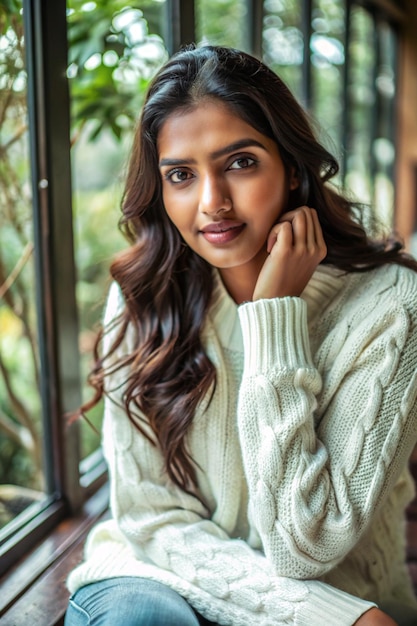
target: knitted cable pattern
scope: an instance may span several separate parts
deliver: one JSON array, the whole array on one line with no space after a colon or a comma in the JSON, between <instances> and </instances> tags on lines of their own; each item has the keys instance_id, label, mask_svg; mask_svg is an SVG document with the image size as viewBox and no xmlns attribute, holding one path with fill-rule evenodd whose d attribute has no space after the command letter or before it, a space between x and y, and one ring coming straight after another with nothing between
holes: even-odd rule
<instances>
[{"instance_id":1,"label":"knitted cable pattern","mask_svg":"<svg viewBox=\"0 0 417 626\"><path fill-rule=\"evenodd\" d=\"M246 304L239 308L245 346L245 369L239 399L239 431L250 494L251 519L261 537L263 550L279 575L301 578L321 576L346 556L369 525L388 488L393 485L406 461L405 455L399 463L398 453L408 454L415 440L417 384L414 358L417 353L417 336L412 318L416 314L402 303L413 294L393 289L375 295L371 302L359 302L351 318L349 341L343 331L338 335L336 322L334 338L336 358L325 385L324 397L317 401L322 385L320 374L314 366L308 349L307 304L300 299L287 298ZM320 345L320 325L316 325L316 340Z\"/></svg>"}]
</instances>

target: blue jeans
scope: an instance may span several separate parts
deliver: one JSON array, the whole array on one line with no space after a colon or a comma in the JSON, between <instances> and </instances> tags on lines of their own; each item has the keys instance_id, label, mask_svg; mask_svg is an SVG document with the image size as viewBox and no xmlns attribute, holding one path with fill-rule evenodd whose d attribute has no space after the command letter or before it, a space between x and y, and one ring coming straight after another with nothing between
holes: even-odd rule
<instances>
[{"instance_id":1,"label":"blue jeans","mask_svg":"<svg viewBox=\"0 0 417 626\"><path fill-rule=\"evenodd\" d=\"M197 613L180 595L163 584L142 578L128 577L116 577L81 587L70 599L68 608L65 618L65 626L217 626ZM414 609L392 603L379 606L395 619L399 626L417 626L417 615Z\"/></svg>"},{"instance_id":2,"label":"blue jeans","mask_svg":"<svg viewBox=\"0 0 417 626\"><path fill-rule=\"evenodd\" d=\"M142 578L132 577L117 577L89 584L79 589L70 599L64 623L66 626L209 626L213 624L195 612L189 604L180 595L163 584Z\"/></svg>"}]
</instances>

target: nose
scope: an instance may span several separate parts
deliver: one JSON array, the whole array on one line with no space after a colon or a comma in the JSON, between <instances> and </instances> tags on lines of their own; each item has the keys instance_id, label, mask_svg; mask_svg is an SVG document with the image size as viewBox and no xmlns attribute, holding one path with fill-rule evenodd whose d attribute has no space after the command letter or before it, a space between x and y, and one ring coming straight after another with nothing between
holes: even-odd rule
<instances>
[{"instance_id":1,"label":"nose","mask_svg":"<svg viewBox=\"0 0 417 626\"><path fill-rule=\"evenodd\" d=\"M228 211L232 208L232 203L229 190L226 181L220 177L210 174L206 174L201 181L201 185L199 203L199 208L200 212L210 215L214 215L223 211Z\"/></svg>"}]
</instances>

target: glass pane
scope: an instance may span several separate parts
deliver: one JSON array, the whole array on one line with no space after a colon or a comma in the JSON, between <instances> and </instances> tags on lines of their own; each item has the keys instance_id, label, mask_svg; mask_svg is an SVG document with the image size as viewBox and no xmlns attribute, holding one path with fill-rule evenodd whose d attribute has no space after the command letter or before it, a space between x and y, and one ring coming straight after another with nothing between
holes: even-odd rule
<instances>
[{"instance_id":1,"label":"glass pane","mask_svg":"<svg viewBox=\"0 0 417 626\"><path fill-rule=\"evenodd\" d=\"M27 79L25 68L23 26L21 3L11 3L7 14L0 8L0 111L0 144L1 148L0 171L0 527L2 528L30 505L43 500L45 487L43 459L43 437L39 383L40 378L35 301L34 253L26 92Z\"/></svg>"},{"instance_id":2,"label":"glass pane","mask_svg":"<svg viewBox=\"0 0 417 626\"><path fill-rule=\"evenodd\" d=\"M343 91L345 52L345 0L317 0L313 2L312 19L312 32L310 44L311 73L312 85L312 99L311 106L312 112L324 133L321 139L328 149L339 158L341 154L343 114Z\"/></svg>"},{"instance_id":3,"label":"glass pane","mask_svg":"<svg viewBox=\"0 0 417 626\"><path fill-rule=\"evenodd\" d=\"M355 5L351 11L350 36L349 49L350 65L348 81L347 108L349 124L349 134L346 147L348 155L346 177L346 187L359 199L367 203L372 203L373 185L372 142L374 134L375 108L374 78L375 72L374 25L372 17L367 11Z\"/></svg>"},{"instance_id":4,"label":"glass pane","mask_svg":"<svg viewBox=\"0 0 417 626\"><path fill-rule=\"evenodd\" d=\"M303 79L302 75L304 44L301 21L302 15L301 0L264 0L263 48L263 59L286 83L297 98L302 99L302 83Z\"/></svg>"},{"instance_id":5,"label":"glass pane","mask_svg":"<svg viewBox=\"0 0 417 626\"><path fill-rule=\"evenodd\" d=\"M209 0L195 0L196 38L198 42L229 46L241 49L246 49L246 44L245 40L246 32L246 4L245 0Z\"/></svg>"},{"instance_id":6,"label":"glass pane","mask_svg":"<svg viewBox=\"0 0 417 626\"><path fill-rule=\"evenodd\" d=\"M150 79L168 56L163 39L165 8L164 2L149 0L139 3L140 9L123 2L70 0L68 4L69 65L68 70L72 108L72 163L75 251L78 277L77 293L80 321L80 348L82 356L82 377L85 382L90 366L96 327L101 317L109 280L108 268L112 255L123 247L124 242L117 230L124 167L131 140L133 127L139 114L143 96ZM82 420L82 457L89 455L99 444L99 434ZM102 407L98 406L87 416L98 432L100 428ZM91 388L84 384L84 400L91 398Z\"/></svg>"},{"instance_id":7,"label":"glass pane","mask_svg":"<svg viewBox=\"0 0 417 626\"><path fill-rule=\"evenodd\" d=\"M387 22L381 21L377 25L377 35L378 59L375 83L377 103L377 122L376 137L373 144L373 154L375 165L374 204L376 214L381 223L392 228L394 217L394 168L395 152L394 135L395 131L394 116L396 86L395 75L397 39L393 28Z\"/></svg>"}]
</instances>

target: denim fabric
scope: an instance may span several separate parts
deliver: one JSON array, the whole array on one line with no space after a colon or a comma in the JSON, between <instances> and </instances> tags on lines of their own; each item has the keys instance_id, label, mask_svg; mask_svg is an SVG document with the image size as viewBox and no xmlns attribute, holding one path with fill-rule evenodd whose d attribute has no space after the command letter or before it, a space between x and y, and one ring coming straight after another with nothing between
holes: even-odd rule
<instances>
[{"instance_id":1,"label":"denim fabric","mask_svg":"<svg viewBox=\"0 0 417 626\"><path fill-rule=\"evenodd\" d=\"M180 595L163 584L142 578L128 577L116 577L81 587L70 599L65 619L65 626L208 626L212 623L199 616L186 601Z\"/></svg>"},{"instance_id":2,"label":"denim fabric","mask_svg":"<svg viewBox=\"0 0 417 626\"><path fill-rule=\"evenodd\" d=\"M87 585L79 589L70 599L68 608L65 618L65 626L216 626L196 613L188 603L178 594L163 584L142 578L128 577L118 577ZM417 613L414 609L393 602L380 605L381 609L385 611L396 620L399 626L417 626Z\"/></svg>"}]
</instances>

